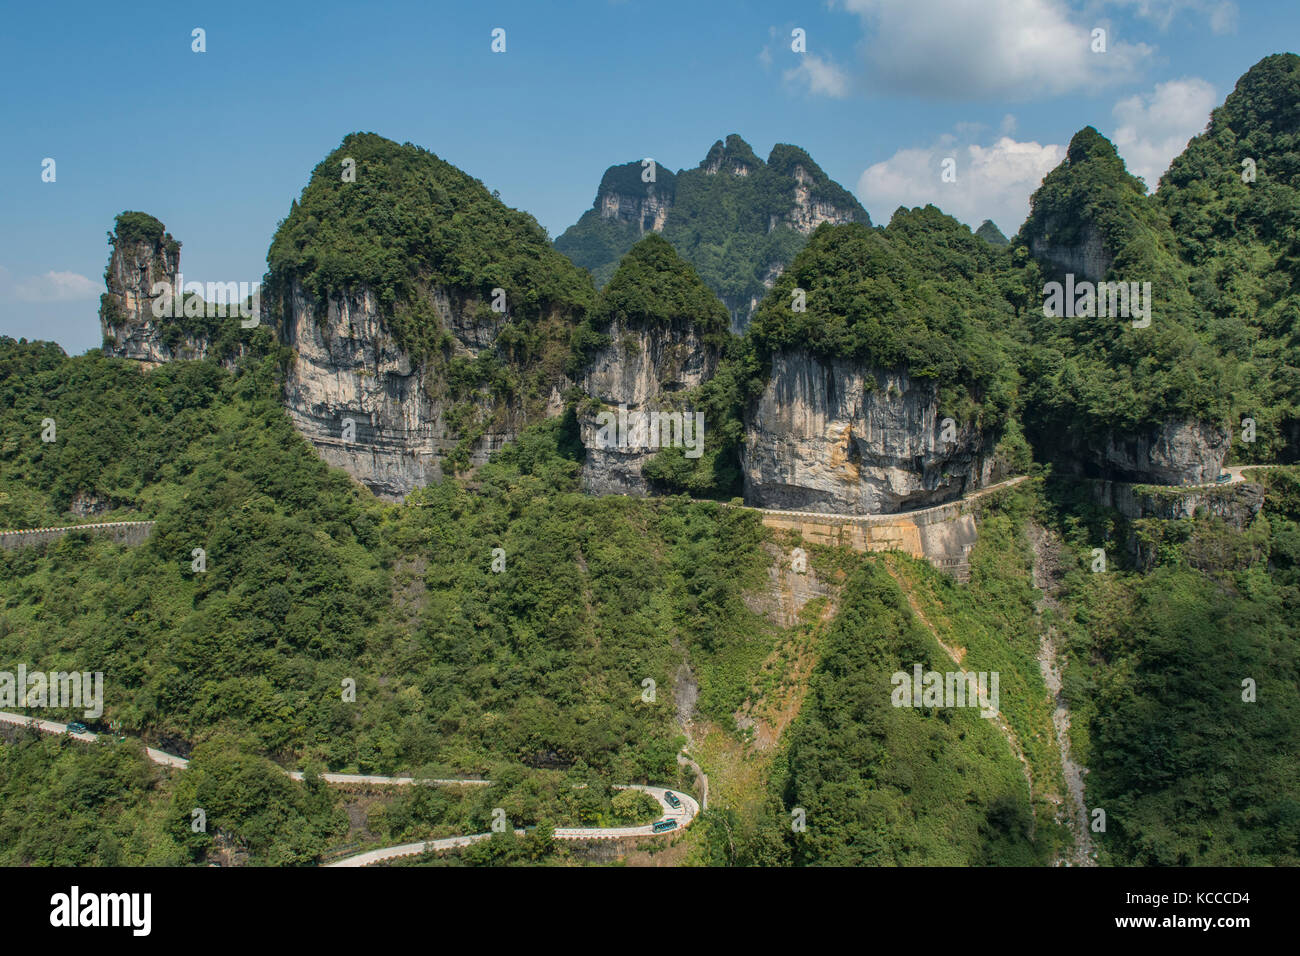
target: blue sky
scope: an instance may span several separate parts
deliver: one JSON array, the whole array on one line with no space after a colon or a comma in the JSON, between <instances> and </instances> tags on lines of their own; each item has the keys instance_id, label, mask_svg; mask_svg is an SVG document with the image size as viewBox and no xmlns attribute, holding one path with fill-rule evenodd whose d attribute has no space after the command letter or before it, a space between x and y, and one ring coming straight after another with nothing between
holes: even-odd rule
<instances>
[{"instance_id":1,"label":"blue sky","mask_svg":"<svg viewBox=\"0 0 1300 956\"><path fill-rule=\"evenodd\" d=\"M605 167L649 155L673 169L697 165L715 139L739 132L763 158L777 141L801 145L834 178L857 194L877 222L898 207L931 201L973 226L991 216L1010 236L1024 219L1028 195L1077 130L1090 123L1115 140L1131 169L1154 181L1244 71L1264 56L1300 47L1300 6L1290 0L838 0L832 3L646 2L264 2L9 5L1 41L0 180L0 334L54 340L75 354L100 343L96 308L114 215L128 208L152 212L183 243L182 269L189 281L260 280L270 238L315 165L350 131L365 130L425 147L477 177L557 235L589 207ZM956 159L957 182L941 182L941 162ZM491 52L491 30L506 30L506 52ZM193 53L191 30L206 30L206 53ZM795 27L806 31L806 52L790 49ZM55 182L40 178L45 158L55 159ZM1097 28L1106 29L1106 52L1091 50Z\"/></svg>"}]
</instances>

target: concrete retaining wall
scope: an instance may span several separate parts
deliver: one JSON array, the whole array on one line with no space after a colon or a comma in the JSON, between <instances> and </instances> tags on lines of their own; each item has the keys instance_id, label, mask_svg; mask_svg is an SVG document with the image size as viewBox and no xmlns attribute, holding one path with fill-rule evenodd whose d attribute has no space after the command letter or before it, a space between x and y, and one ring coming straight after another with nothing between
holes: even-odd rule
<instances>
[{"instance_id":1,"label":"concrete retaining wall","mask_svg":"<svg viewBox=\"0 0 1300 956\"><path fill-rule=\"evenodd\" d=\"M61 527L0 531L0 547L9 550L54 541L73 531L84 531L100 535L107 535L117 542L130 546L137 546L147 540L154 526L155 521L130 521L89 524Z\"/></svg>"},{"instance_id":2,"label":"concrete retaining wall","mask_svg":"<svg viewBox=\"0 0 1300 956\"><path fill-rule=\"evenodd\" d=\"M974 516L969 510L970 500L965 500L907 513L860 516L840 516L801 512L764 511L762 521L768 527L798 532L806 541L823 545L847 547L860 552L900 551L919 559L923 558L963 582L969 580L969 553L977 540L978 532Z\"/></svg>"}]
</instances>

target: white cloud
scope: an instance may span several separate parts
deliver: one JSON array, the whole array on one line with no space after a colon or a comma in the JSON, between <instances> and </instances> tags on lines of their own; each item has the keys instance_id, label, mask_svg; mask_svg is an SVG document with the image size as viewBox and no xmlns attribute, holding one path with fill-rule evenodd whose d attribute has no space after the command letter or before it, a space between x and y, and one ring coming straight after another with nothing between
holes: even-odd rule
<instances>
[{"instance_id":1,"label":"white cloud","mask_svg":"<svg viewBox=\"0 0 1300 956\"><path fill-rule=\"evenodd\" d=\"M1215 89L1200 78L1184 78L1158 84L1151 93L1137 94L1120 100L1111 111L1117 124L1111 137L1131 174L1142 176L1151 190L1172 161L1186 147L1188 140L1205 129L1211 110L1218 104Z\"/></svg>"},{"instance_id":2,"label":"white cloud","mask_svg":"<svg viewBox=\"0 0 1300 956\"><path fill-rule=\"evenodd\" d=\"M1038 188L1044 175L1065 159L1065 145L1020 142L1004 135L988 147L947 135L930 147L902 149L887 160L867 168L858 179L857 193L875 221L884 224L899 206L911 207L931 203L975 229L986 218L992 219L1009 238L1017 232L1029 212L1029 196ZM947 158L955 159L956 182L942 182L943 161Z\"/></svg>"},{"instance_id":3,"label":"white cloud","mask_svg":"<svg viewBox=\"0 0 1300 956\"><path fill-rule=\"evenodd\" d=\"M1174 19L1186 14L1198 15L1205 18L1212 32L1218 35L1236 32L1238 9L1236 3L1231 0L1108 0L1112 4L1132 8L1135 15L1157 25L1160 30L1167 30Z\"/></svg>"},{"instance_id":4,"label":"white cloud","mask_svg":"<svg viewBox=\"0 0 1300 956\"><path fill-rule=\"evenodd\" d=\"M64 302L97 299L102 290L98 284L82 275L68 271L49 271L43 275L35 276L17 282L14 286L14 295L19 301L35 303L46 302Z\"/></svg>"},{"instance_id":5,"label":"white cloud","mask_svg":"<svg viewBox=\"0 0 1300 956\"><path fill-rule=\"evenodd\" d=\"M841 0L845 9L858 15L867 31L861 50L872 83L883 89L918 95L963 99L997 96L1009 99L1022 99L1094 89L1104 85L1133 79L1154 50L1145 44L1121 42L1110 32L1105 53L1092 52L1092 29L1108 24L1083 19L1062 0L896 0Z\"/></svg>"},{"instance_id":6,"label":"white cloud","mask_svg":"<svg viewBox=\"0 0 1300 956\"><path fill-rule=\"evenodd\" d=\"M1215 5L1210 14L1210 25L1213 33L1220 35L1235 33L1237 29L1238 8L1235 3L1225 2Z\"/></svg>"},{"instance_id":7,"label":"white cloud","mask_svg":"<svg viewBox=\"0 0 1300 956\"><path fill-rule=\"evenodd\" d=\"M849 86L848 74L829 59L810 53L800 54L800 62L797 67L784 71L783 78L787 84L806 87L811 95L825 95L834 98L843 98L848 94Z\"/></svg>"}]
</instances>

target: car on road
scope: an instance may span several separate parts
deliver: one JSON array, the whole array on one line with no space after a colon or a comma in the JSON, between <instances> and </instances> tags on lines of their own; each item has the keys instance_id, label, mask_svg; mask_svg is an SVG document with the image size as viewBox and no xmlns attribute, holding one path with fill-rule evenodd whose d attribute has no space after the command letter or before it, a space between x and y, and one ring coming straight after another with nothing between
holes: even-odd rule
<instances>
[{"instance_id":1,"label":"car on road","mask_svg":"<svg viewBox=\"0 0 1300 956\"><path fill-rule=\"evenodd\" d=\"M676 828L678 824L675 819L656 821L652 826L652 831L655 833L665 832Z\"/></svg>"},{"instance_id":2,"label":"car on road","mask_svg":"<svg viewBox=\"0 0 1300 956\"><path fill-rule=\"evenodd\" d=\"M1232 475L1227 472L1223 472L1216 477L1215 482L1221 484L1230 482L1232 479Z\"/></svg>"},{"instance_id":3,"label":"car on road","mask_svg":"<svg viewBox=\"0 0 1300 956\"><path fill-rule=\"evenodd\" d=\"M664 800L674 809L680 809L681 805L680 799L671 791L665 791L664 796Z\"/></svg>"},{"instance_id":4,"label":"car on road","mask_svg":"<svg viewBox=\"0 0 1300 956\"><path fill-rule=\"evenodd\" d=\"M83 723L79 722L72 722L67 725L67 730L69 733L78 734L86 733L88 730L87 726Z\"/></svg>"}]
</instances>

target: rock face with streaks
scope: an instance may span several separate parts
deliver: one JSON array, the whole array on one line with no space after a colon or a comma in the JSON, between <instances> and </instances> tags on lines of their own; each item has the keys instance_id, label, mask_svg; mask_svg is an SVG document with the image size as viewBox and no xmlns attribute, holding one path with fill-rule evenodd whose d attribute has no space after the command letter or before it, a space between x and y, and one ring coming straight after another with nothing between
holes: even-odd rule
<instances>
[{"instance_id":1,"label":"rock face with streaks","mask_svg":"<svg viewBox=\"0 0 1300 956\"><path fill-rule=\"evenodd\" d=\"M156 363L180 359L203 358L208 350L207 339L179 333L170 319L155 317L153 308L155 297L152 292L156 283L166 283L173 288L178 280L181 244L170 235L160 221L144 213L124 212L117 217L111 239L112 251L105 275L107 291L102 297L99 313L105 353L112 356Z\"/></svg>"},{"instance_id":2,"label":"rock face with streaks","mask_svg":"<svg viewBox=\"0 0 1300 956\"><path fill-rule=\"evenodd\" d=\"M1224 427L1206 423L1173 420L1135 434L1119 436L1111 434L1102 439L1081 438L1070 443L1068 454L1061 457L1059 468L1082 476L1101 477L1116 481L1170 485L1194 485L1213 481L1221 471L1229 449L1230 434Z\"/></svg>"},{"instance_id":3,"label":"rock face with streaks","mask_svg":"<svg viewBox=\"0 0 1300 956\"><path fill-rule=\"evenodd\" d=\"M1096 224L1088 222L1075 229L1068 240L1061 238L1061 217L1047 217L1041 232L1036 232L1030 239L1030 252L1037 259L1050 265L1052 270L1061 274L1072 274L1079 280L1098 282L1105 276L1115 259L1114 253L1107 249L1100 230Z\"/></svg>"},{"instance_id":4,"label":"rock face with streaks","mask_svg":"<svg viewBox=\"0 0 1300 956\"><path fill-rule=\"evenodd\" d=\"M141 362L146 368L170 361L217 358L229 368L246 352L261 318L258 282L232 282L203 284L186 281L180 271L180 243L171 236L159 220L142 212L125 212L116 217L115 230L110 236L112 251L105 273L106 293L102 295L99 313L105 354Z\"/></svg>"},{"instance_id":5,"label":"rock face with streaks","mask_svg":"<svg viewBox=\"0 0 1300 956\"><path fill-rule=\"evenodd\" d=\"M320 301L294 282L283 302L279 324L281 341L297 353L285 379L284 404L297 430L309 440L327 462L343 469L383 497L396 499L443 476L444 457L466 441L460 423L469 419L482 424L480 433L468 443L468 465L475 468L516 436L529 417L521 405L494 401L487 393L477 393L467 402L450 395L443 380L446 364L439 356L416 362L398 345L377 295L365 287ZM505 317L488 313L476 299L459 297L440 287L422 292L442 328L452 333L452 357L471 359L492 348ZM546 404L549 415L562 411L558 380Z\"/></svg>"},{"instance_id":6,"label":"rock face with streaks","mask_svg":"<svg viewBox=\"0 0 1300 956\"><path fill-rule=\"evenodd\" d=\"M383 497L398 498L447 474L471 472L530 424L563 412L564 370L572 330L595 296L589 279L554 249L533 217L507 207L480 182L425 150L366 133L353 133L319 165L275 235L267 257L270 270L263 299L266 322L293 354L284 381L283 403L296 428L329 463L342 468Z\"/></svg>"},{"instance_id":7,"label":"rock face with streaks","mask_svg":"<svg viewBox=\"0 0 1300 956\"><path fill-rule=\"evenodd\" d=\"M638 237L648 232L662 231L672 205L675 189L675 176L671 171L655 167L653 180L641 178L651 175L650 166L635 162L609 168L602 180L595 203L601 219L627 224L635 230Z\"/></svg>"},{"instance_id":8,"label":"rock face with streaks","mask_svg":"<svg viewBox=\"0 0 1300 956\"><path fill-rule=\"evenodd\" d=\"M982 433L951 423L946 434L934 385L911 379L905 371L873 369L849 360L818 358L802 350L774 353L767 387L747 413L742 461L746 504L762 507L844 514L871 514L909 510L945 502L995 481L992 450Z\"/></svg>"},{"instance_id":9,"label":"rock face with streaks","mask_svg":"<svg viewBox=\"0 0 1300 956\"><path fill-rule=\"evenodd\" d=\"M578 422L586 454L582 476L584 489L595 494L646 494L650 487L642 469L663 447L680 446L685 456L698 458L703 449L702 414L687 401L688 394L711 378L717 368L728 320L723 305L663 238L650 234L629 252L597 302L592 331L600 330L599 344L589 350L577 381L587 398L580 404Z\"/></svg>"},{"instance_id":10,"label":"rock face with streaks","mask_svg":"<svg viewBox=\"0 0 1300 956\"><path fill-rule=\"evenodd\" d=\"M642 467L664 446L672 443L679 416L694 415L694 409L675 408L674 396L709 379L716 369L719 349L704 342L688 322L661 328L628 328L616 321L609 327L610 344L600 349L579 381L584 392L597 403L578 417L586 456L582 473L583 489L594 494L620 494L645 495L649 489ZM612 422L598 417L603 412L617 416L625 414L612 420L618 427L618 445L601 439L601 428ZM681 440L697 441L696 419L680 418ZM670 416L665 426L663 416Z\"/></svg>"}]
</instances>

